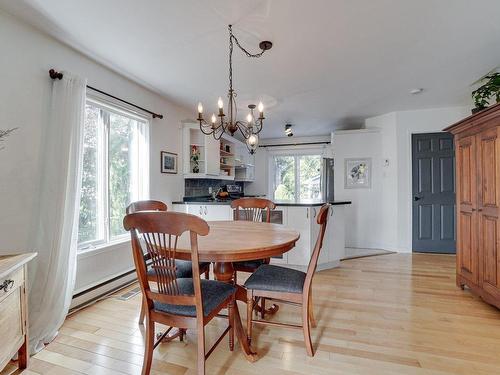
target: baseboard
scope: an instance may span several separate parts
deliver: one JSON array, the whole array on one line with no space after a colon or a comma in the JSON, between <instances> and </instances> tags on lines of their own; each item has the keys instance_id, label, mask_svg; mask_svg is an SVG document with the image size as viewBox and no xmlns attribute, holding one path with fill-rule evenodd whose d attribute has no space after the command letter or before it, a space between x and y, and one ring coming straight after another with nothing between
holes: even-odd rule
<instances>
[{"instance_id":1,"label":"baseboard","mask_svg":"<svg viewBox=\"0 0 500 375\"><path fill-rule=\"evenodd\" d=\"M82 308L119 290L137 281L137 276L135 269L116 276L111 279L74 294L72 300L69 311L71 313Z\"/></svg>"},{"instance_id":2,"label":"baseboard","mask_svg":"<svg viewBox=\"0 0 500 375\"><path fill-rule=\"evenodd\" d=\"M335 268L340 266L340 260L336 260L334 261L318 264L316 270L319 271ZM308 267L309 266L301 265L283 264L279 264L279 266L285 267L306 272Z\"/></svg>"}]
</instances>

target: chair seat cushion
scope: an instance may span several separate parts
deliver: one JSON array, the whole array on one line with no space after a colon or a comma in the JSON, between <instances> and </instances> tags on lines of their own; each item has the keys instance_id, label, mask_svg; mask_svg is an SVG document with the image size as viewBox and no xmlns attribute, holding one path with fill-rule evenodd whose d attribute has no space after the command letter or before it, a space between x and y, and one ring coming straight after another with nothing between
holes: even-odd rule
<instances>
[{"instance_id":1,"label":"chair seat cushion","mask_svg":"<svg viewBox=\"0 0 500 375\"><path fill-rule=\"evenodd\" d=\"M263 259L260 259L256 260L251 260L247 261L235 262L233 264L233 268L238 271L239 270L251 269L254 270L258 269L261 265L265 264Z\"/></svg>"},{"instance_id":2,"label":"chair seat cushion","mask_svg":"<svg viewBox=\"0 0 500 375\"><path fill-rule=\"evenodd\" d=\"M179 260L175 260L175 264L177 268L176 275L177 278L191 278L192 276L192 265L191 261ZM147 276L155 276L155 271L150 267L148 267L147 272ZM204 267L210 266L208 262L200 262L199 264L200 270Z\"/></svg>"},{"instance_id":3,"label":"chair seat cushion","mask_svg":"<svg viewBox=\"0 0 500 375\"><path fill-rule=\"evenodd\" d=\"M274 265L264 264L257 269L246 281L244 285L247 289L283 292L292 293L302 293L306 275L304 272L288 268L276 266Z\"/></svg>"},{"instance_id":4,"label":"chair seat cushion","mask_svg":"<svg viewBox=\"0 0 500 375\"><path fill-rule=\"evenodd\" d=\"M218 281L212 280L201 279L202 300L204 316L208 316L212 312L227 298L232 294L236 292L236 287L230 284ZM193 305L179 305L167 304L156 301L154 301L154 309L161 312L177 315L196 317L196 307ZM190 295L194 295L194 287L192 278L179 278L177 281L179 288L181 294Z\"/></svg>"}]
</instances>

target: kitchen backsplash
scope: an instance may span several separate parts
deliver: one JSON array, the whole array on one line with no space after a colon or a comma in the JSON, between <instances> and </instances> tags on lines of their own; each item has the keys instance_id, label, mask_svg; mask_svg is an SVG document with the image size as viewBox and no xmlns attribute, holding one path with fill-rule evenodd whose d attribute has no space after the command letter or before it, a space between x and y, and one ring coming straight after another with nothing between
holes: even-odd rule
<instances>
[{"instance_id":1,"label":"kitchen backsplash","mask_svg":"<svg viewBox=\"0 0 500 375\"><path fill-rule=\"evenodd\" d=\"M212 187L216 191L220 187L230 184L232 185L235 184L241 186L242 192L244 192L244 183L242 182L229 181L225 180L213 179L185 179L185 196L188 197L205 196L209 195L209 188Z\"/></svg>"}]
</instances>

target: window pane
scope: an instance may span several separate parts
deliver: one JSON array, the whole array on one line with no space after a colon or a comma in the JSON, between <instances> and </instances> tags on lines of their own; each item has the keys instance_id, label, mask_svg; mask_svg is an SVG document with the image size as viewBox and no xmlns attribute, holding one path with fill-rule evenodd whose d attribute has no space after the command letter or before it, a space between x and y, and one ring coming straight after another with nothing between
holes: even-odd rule
<instances>
[{"instance_id":1,"label":"window pane","mask_svg":"<svg viewBox=\"0 0 500 375\"><path fill-rule=\"evenodd\" d=\"M125 214L125 209L131 201L131 177L132 173L131 150L135 131L137 128L137 121L124 116L113 113L109 113L109 121L110 125L109 132L109 151L108 155L109 165L109 204L110 234L111 238L126 233L123 227L123 218Z\"/></svg>"},{"instance_id":2,"label":"window pane","mask_svg":"<svg viewBox=\"0 0 500 375\"><path fill-rule=\"evenodd\" d=\"M79 224L78 243L90 241L102 240L103 234L99 227L99 209L98 205L99 195L99 169L98 165L99 159L98 147L99 143L98 137L99 133L99 120L100 110L92 105L86 104L86 115L84 125L83 156L82 181L79 218Z\"/></svg>"},{"instance_id":3,"label":"window pane","mask_svg":"<svg viewBox=\"0 0 500 375\"><path fill-rule=\"evenodd\" d=\"M322 199L321 188L321 155L303 155L298 157L299 161L300 200L315 199Z\"/></svg>"},{"instance_id":4,"label":"window pane","mask_svg":"<svg viewBox=\"0 0 500 375\"><path fill-rule=\"evenodd\" d=\"M274 162L275 166L274 167L275 174L274 189L274 200L294 201L296 192L295 191L295 158L292 156L274 156Z\"/></svg>"}]
</instances>

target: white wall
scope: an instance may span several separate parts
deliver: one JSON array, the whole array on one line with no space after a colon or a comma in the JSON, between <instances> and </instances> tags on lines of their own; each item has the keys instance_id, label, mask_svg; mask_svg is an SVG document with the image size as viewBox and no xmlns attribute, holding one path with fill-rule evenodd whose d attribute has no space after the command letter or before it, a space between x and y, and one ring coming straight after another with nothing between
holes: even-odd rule
<instances>
[{"instance_id":1,"label":"white wall","mask_svg":"<svg viewBox=\"0 0 500 375\"><path fill-rule=\"evenodd\" d=\"M169 202L179 199L183 195L184 185L181 174L169 175L160 173L160 151L165 150L181 154L181 134L179 128L181 119L189 117L191 113L124 77L115 73L72 49L39 32L0 10L0 70L3 74L0 90L0 128L20 127L5 143L5 149L0 151L0 250L5 253L37 250L32 248L29 235L32 231L38 195L39 176L37 170L41 135L46 127L52 82L48 75L48 69L67 70L87 78L89 84L156 112L164 114L164 120L154 119L151 124L150 169L150 179L151 197ZM77 289L97 280L103 279L130 268L132 264L130 246L126 244L115 248L83 257L78 264Z\"/></svg>"},{"instance_id":2,"label":"white wall","mask_svg":"<svg viewBox=\"0 0 500 375\"><path fill-rule=\"evenodd\" d=\"M382 246L380 233L383 227L380 216L382 188L382 158L381 135L378 129L361 130L335 131L332 137L335 166L334 176L335 200L348 200L353 202L345 212L345 224L346 232L345 237L346 247L378 248ZM372 158L372 179L370 188L345 189L344 179L345 173L345 158Z\"/></svg>"},{"instance_id":3,"label":"white wall","mask_svg":"<svg viewBox=\"0 0 500 375\"><path fill-rule=\"evenodd\" d=\"M412 248L412 173L411 159L412 157L411 146L411 138L412 134L442 131L446 127L470 115L470 107L465 106L463 107L454 107L422 110L416 111L407 111L397 112L397 135L396 144L398 149L397 154L399 161L398 175L397 179L398 183L398 203L397 208L398 224L398 245L402 251L410 252Z\"/></svg>"},{"instance_id":4,"label":"white wall","mask_svg":"<svg viewBox=\"0 0 500 375\"><path fill-rule=\"evenodd\" d=\"M382 140L382 158L389 158L389 167L384 169L383 192L381 198L382 204L381 218L385 223L381 235L382 248L404 252L411 252L412 246L412 197L411 138L412 134L434 132L439 132L447 126L471 114L470 107L450 107L442 108L396 112L367 119L365 123L366 128L377 128L381 130Z\"/></svg>"}]
</instances>

